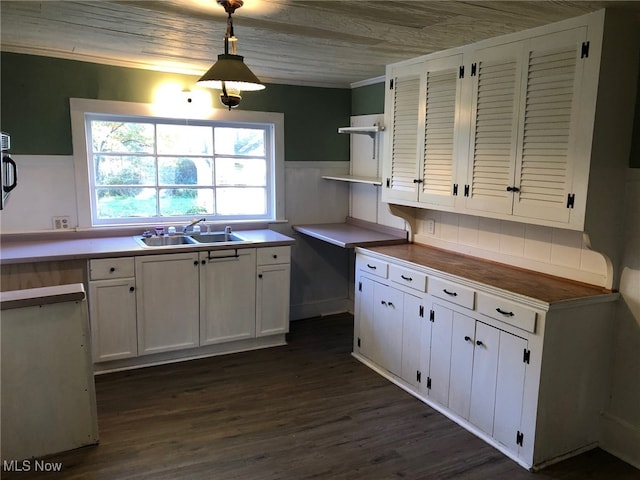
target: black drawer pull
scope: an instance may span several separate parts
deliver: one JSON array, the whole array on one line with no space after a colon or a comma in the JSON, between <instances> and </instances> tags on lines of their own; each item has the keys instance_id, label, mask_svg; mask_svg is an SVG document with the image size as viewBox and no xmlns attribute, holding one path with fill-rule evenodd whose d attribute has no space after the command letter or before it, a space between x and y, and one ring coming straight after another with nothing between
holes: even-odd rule
<instances>
[{"instance_id":1,"label":"black drawer pull","mask_svg":"<svg viewBox=\"0 0 640 480\"><path fill-rule=\"evenodd\" d=\"M501 314L506 316L510 316L510 317L514 316L514 314L513 312L509 312L501 310L500 308L496 308L496 311Z\"/></svg>"},{"instance_id":2,"label":"black drawer pull","mask_svg":"<svg viewBox=\"0 0 640 480\"><path fill-rule=\"evenodd\" d=\"M115 272L116 268L115 270L115 267L111 267L109 271L112 273Z\"/></svg>"},{"instance_id":3,"label":"black drawer pull","mask_svg":"<svg viewBox=\"0 0 640 480\"><path fill-rule=\"evenodd\" d=\"M443 289L443 292L447 294L447 295L454 296L454 297L458 295L457 294L456 292L451 292L446 289Z\"/></svg>"},{"instance_id":4,"label":"black drawer pull","mask_svg":"<svg viewBox=\"0 0 640 480\"><path fill-rule=\"evenodd\" d=\"M401 278L407 281L412 281L412 277L408 277L401 274Z\"/></svg>"},{"instance_id":5,"label":"black drawer pull","mask_svg":"<svg viewBox=\"0 0 640 480\"><path fill-rule=\"evenodd\" d=\"M519 192L520 190L519 188L514 186L515 187L508 186L506 189L507 191L512 192Z\"/></svg>"},{"instance_id":6,"label":"black drawer pull","mask_svg":"<svg viewBox=\"0 0 640 480\"><path fill-rule=\"evenodd\" d=\"M374 265L367 264L367 267L371 269L375 270L377 267Z\"/></svg>"},{"instance_id":7,"label":"black drawer pull","mask_svg":"<svg viewBox=\"0 0 640 480\"><path fill-rule=\"evenodd\" d=\"M394 304L392 302L388 302L388 306L393 307L394 307Z\"/></svg>"},{"instance_id":8,"label":"black drawer pull","mask_svg":"<svg viewBox=\"0 0 640 480\"><path fill-rule=\"evenodd\" d=\"M465 336L464 339L465 341L470 342L473 340L468 336Z\"/></svg>"},{"instance_id":9,"label":"black drawer pull","mask_svg":"<svg viewBox=\"0 0 640 480\"><path fill-rule=\"evenodd\" d=\"M484 346L483 342L479 340L477 340L476 343L476 345L480 346Z\"/></svg>"},{"instance_id":10,"label":"black drawer pull","mask_svg":"<svg viewBox=\"0 0 640 480\"><path fill-rule=\"evenodd\" d=\"M135 289L135 287L131 286L129 289L130 292L133 292Z\"/></svg>"},{"instance_id":11,"label":"black drawer pull","mask_svg":"<svg viewBox=\"0 0 640 480\"><path fill-rule=\"evenodd\" d=\"M387 304L387 302L383 300L382 299L381 304L386 306Z\"/></svg>"}]
</instances>

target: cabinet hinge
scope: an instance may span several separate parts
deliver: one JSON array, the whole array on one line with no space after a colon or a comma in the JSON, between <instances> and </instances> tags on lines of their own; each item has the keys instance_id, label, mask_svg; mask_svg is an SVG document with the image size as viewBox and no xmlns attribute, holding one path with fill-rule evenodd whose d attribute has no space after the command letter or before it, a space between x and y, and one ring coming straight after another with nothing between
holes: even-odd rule
<instances>
[{"instance_id":1,"label":"cabinet hinge","mask_svg":"<svg viewBox=\"0 0 640 480\"><path fill-rule=\"evenodd\" d=\"M585 42L583 42L581 48L581 58L588 58L589 54L589 41Z\"/></svg>"},{"instance_id":2,"label":"cabinet hinge","mask_svg":"<svg viewBox=\"0 0 640 480\"><path fill-rule=\"evenodd\" d=\"M393 90L394 86L394 79L390 79L389 85L389 89L392 90Z\"/></svg>"},{"instance_id":3,"label":"cabinet hinge","mask_svg":"<svg viewBox=\"0 0 640 480\"><path fill-rule=\"evenodd\" d=\"M571 193L572 194L568 194L567 201L567 208L574 208L575 196L575 194Z\"/></svg>"},{"instance_id":4,"label":"cabinet hinge","mask_svg":"<svg viewBox=\"0 0 640 480\"><path fill-rule=\"evenodd\" d=\"M523 358L523 362L527 364L530 364L530 353L531 353L529 349L524 349Z\"/></svg>"},{"instance_id":5,"label":"cabinet hinge","mask_svg":"<svg viewBox=\"0 0 640 480\"><path fill-rule=\"evenodd\" d=\"M360 349L361 345L361 340L359 336L357 339L357 345Z\"/></svg>"},{"instance_id":6,"label":"cabinet hinge","mask_svg":"<svg viewBox=\"0 0 640 480\"><path fill-rule=\"evenodd\" d=\"M469 185L465 185L464 188L464 195L465 197L469 197L469 193L470 189Z\"/></svg>"},{"instance_id":7,"label":"cabinet hinge","mask_svg":"<svg viewBox=\"0 0 640 480\"><path fill-rule=\"evenodd\" d=\"M423 318L424 318L424 306L421 305L419 308L419 316Z\"/></svg>"},{"instance_id":8,"label":"cabinet hinge","mask_svg":"<svg viewBox=\"0 0 640 480\"><path fill-rule=\"evenodd\" d=\"M390 188L390 178L387 178L386 181L386 187L389 188Z\"/></svg>"},{"instance_id":9,"label":"cabinet hinge","mask_svg":"<svg viewBox=\"0 0 640 480\"><path fill-rule=\"evenodd\" d=\"M434 310L430 310L429 316L429 320L433 322L435 318L435 314Z\"/></svg>"},{"instance_id":10,"label":"cabinet hinge","mask_svg":"<svg viewBox=\"0 0 640 480\"><path fill-rule=\"evenodd\" d=\"M427 377L427 386L426 384L427 389L431 389L431 378L429 377Z\"/></svg>"},{"instance_id":11,"label":"cabinet hinge","mask_svg":"<svg viewBox=\"0 0 640 480\"><path fill-rule=\"evenodd\" d=\"M459 78L464 78L464 65L461 65L459 68Z\"/></svg>"},{"instance_id":12,"label":"cabinet hinge","mask_svg":"<svg viewBox=\"0 0 640 480\"><path fill-rule=\"evenodd\" d=\"M362 282L359 282L358 287L358 289L361 293L362 289Z\"/></svg>"},{"instance_id":13,"label":"cabinet hinge","mask_svg":"<svg viewBox=\"0 0 640 480\"><path fill-rule=\"evenodd\" d=\"M522 432L518 431L517 430L516 440L516 444L520 446L523 446L523 438L524 436Z\"/></svg>"},{"instance_id":14,"label":"cabinet hinge","mask_svg":"<svg viewBox=\"0 0 640 480\"><path fill-rule=\"evenodd\" d=\"M419 383L421 383L421 373L422 372L418 371L416 373L416 381Z\"/></svg>"},{"instance_id":15,"label":"cabinet hinge","mask_svg":"<svg viewBox=\"0 0 640 480\"><path fill-rule=\"evenodd\" d=\"M453 184L453 196L457 196L458 194L458 184Z\"/></svg>"},{"instance_id":16,"label":"cabinet hinge","mask_svg":"<svg viewBox=\"0 0 640 480\"><path fill-rule=\"evenodd\" d=\"M477 64L475 63L474 62L471 66L471 76L476 76Z\"/></svg>"}]
</instances>

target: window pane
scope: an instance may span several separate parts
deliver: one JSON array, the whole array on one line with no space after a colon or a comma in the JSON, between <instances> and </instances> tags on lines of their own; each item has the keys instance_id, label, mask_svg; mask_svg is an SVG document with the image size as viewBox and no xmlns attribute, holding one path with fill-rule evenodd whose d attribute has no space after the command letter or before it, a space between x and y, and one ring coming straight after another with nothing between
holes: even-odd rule
<instances>
[{"instance_id":1,"label":"window pane","mask_svg":"<svg viewBox=\"0 0 640 480\"><path fill-rule=\"evenodd\" d=\"M266 213L266 190L263 188L218 188L216 192L217 204L217 213L221 215L262 215Z\"/></svg>"},{"instance_id":2,"label":"window pane","mask_svg":"<svg viewBox=\"0 0 640 480\"><path fill-rule=\"evenodd\" d=\"M216 184L226 186L266 186L266 161L262 159L241 159L219 158L216 161Z\"/></svg>"},{"instance_id":3,"label":"window pane","mask_svg":"<svg viewBox=\"0 0 640 480\"><path fill-rule=\"evenodd\" d=\"M156 204L156 196L155 189L151 188L96 188L96 200L97 206L96 210L99 218L105 219L110 218L120 218L149 217L157 215Z\"/></svg>"},{"instance_id":4,"label":"window pane","mask_svg":"<svg viewBox=\"0 0 640 480\"><path fill-rule=\"evenodd\" d=\"M126 156L104 155L95 155L94 160L95 182L96 186L115 185L155 185L155 162L154 157L142 156Z\"/></svg>"},{"instance_id":5,"label":"window pane","mask_svg":"<svg viewBox=\"0 0 640 480\"><path fill-rule=\"evenodd\" d=\"M91 122L92 147L94 152L126 152L153 153L154 149L154 125L150 123L135 123L123 122L101 121L95 120Z\"/></svg>"},{"instance_id":6,"label":"window pane","mask_svg":"<svg viewBox=\"0 0 640 480\"><path fill-rule=\"evenodd\" d=\"M215 129L215 154L253 156L265 156L265 130L261 129L219 127Z\"/></svg>"},{"instance_id":7,"label":"window pane","mask_svg":"<svg viewBox=\"0 0 640 480\"><path fill-rule=\"evenodd\" d=\"M197 126L162 124L157 124L158 144L158 154L209 154L213 151L212 144L212 128L205 126Z\"/></svg>"},{"instance_id":8,"label":"window pane","mask_svg":"<svg viewBox=\"0 0 640 480\"><path fill-rule=\"evenodd\" d=\"M177 216L197 214L214 214L213 189L160 189L160 214L163 216Z\"/></svg>"},{"instance_id":9,"label":"window pane","mask_svg":"<svg viewBox=\"0 0 640 480\"><path fill-rule=\"evenodd\" d=\"M211 158L187 158L165 157L159 159L159 181L161 185L212 185L213 176Z\"/></svg>"}]
</instances>

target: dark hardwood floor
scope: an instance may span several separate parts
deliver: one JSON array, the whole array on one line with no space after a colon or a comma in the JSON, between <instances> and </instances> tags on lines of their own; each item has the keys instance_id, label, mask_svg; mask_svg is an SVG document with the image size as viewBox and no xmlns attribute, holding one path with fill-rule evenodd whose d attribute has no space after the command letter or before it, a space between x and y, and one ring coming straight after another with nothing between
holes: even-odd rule
<instances>
[{"instance_id":1,"label":"dark hardwood floor","mask_svg":"<svg viewBox=\"0 0 640 480\"><path fill-rule=\"evenodd\" d=\"M62 473L5 473L1 478L84 479L236 479L247 480L294 479L495 479L526 480L552 479L583 480L640 479L640 471L598 449L555 465L533 475L507 457L350 357L353 317L345 314L293 322L287 346L99 376L96 380L101 444L46 458L50 462L63 462Z\"/></svg>"}]
</instances>

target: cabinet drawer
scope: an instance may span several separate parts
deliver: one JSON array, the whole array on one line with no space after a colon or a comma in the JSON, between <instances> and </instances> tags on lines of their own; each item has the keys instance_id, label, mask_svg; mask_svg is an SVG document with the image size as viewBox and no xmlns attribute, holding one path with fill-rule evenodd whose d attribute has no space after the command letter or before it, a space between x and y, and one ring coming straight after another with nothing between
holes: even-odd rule
<instances>
[{"instance_id":1,"label":"cabinet drawer","mask_svg":"<svg viewBox=\"0 0 640 480\"><path fill-rule=\"evenodd\" d=\"M257 264L262 265L281 264L290 263L290 247L286 246L280 247L273 247L257 248Z\"/></svg>"},{"instance_id":2,"label":"cabinet drawer","mask_svg":"<svg viewBox=\"0 0 640 480\"><path fill-rule=\"evenodd\" d=\"M133 277L135 271L134 266L135 264L134 257L129 257L125 258L94 259L89 261L90 275L90 280L96 280L111 279Z\"/></svg>"},{"instance_id":3,"label":"cabinet drawer","mask_svg":"<svg viewBox=\"0 0 640 480\"><path fill-rule=\"evenodd\" d=\"M516 303L488 295L483 293L478 294L477 308L478 312L490 317L501 321L530 332L535 333L536 317L536 312L529 308Z\"/></svg>"},{"instance_id":4,"label":"cabinet drawer","mask_svg":"<svg viewBox=\"0 0 640 480\"><path fill-rule=\"evenodd\" d=\"M386 262L369 257L361 256L358 260L358 268L363 271L377 276L383 278L387 278L388 274L388 265Z\"/></svg>"},{"instance_id":5,"label":"cabinet drawer","mask_svg":"<svg viewBox=\"0 0 640 480\"><path fill-rule=\"evenodd\" d=\"M436 297L444 299L448 301L467 308L474 309L475 291L469 288L450 282L436 278L431 278L429 284L429 294Z\"/></svg>"},{"instance_id":6,"label":"cabinet drawer","mask_svg":"<svg viewBox=\"0 0 640 480\"><path fill-rule=\"evenodd\" d=\"M389 267L389 277L393 282L410 287L421 292L426 292L427 278L425 274L391 264Z\"/></svg>"}]
</instances>

